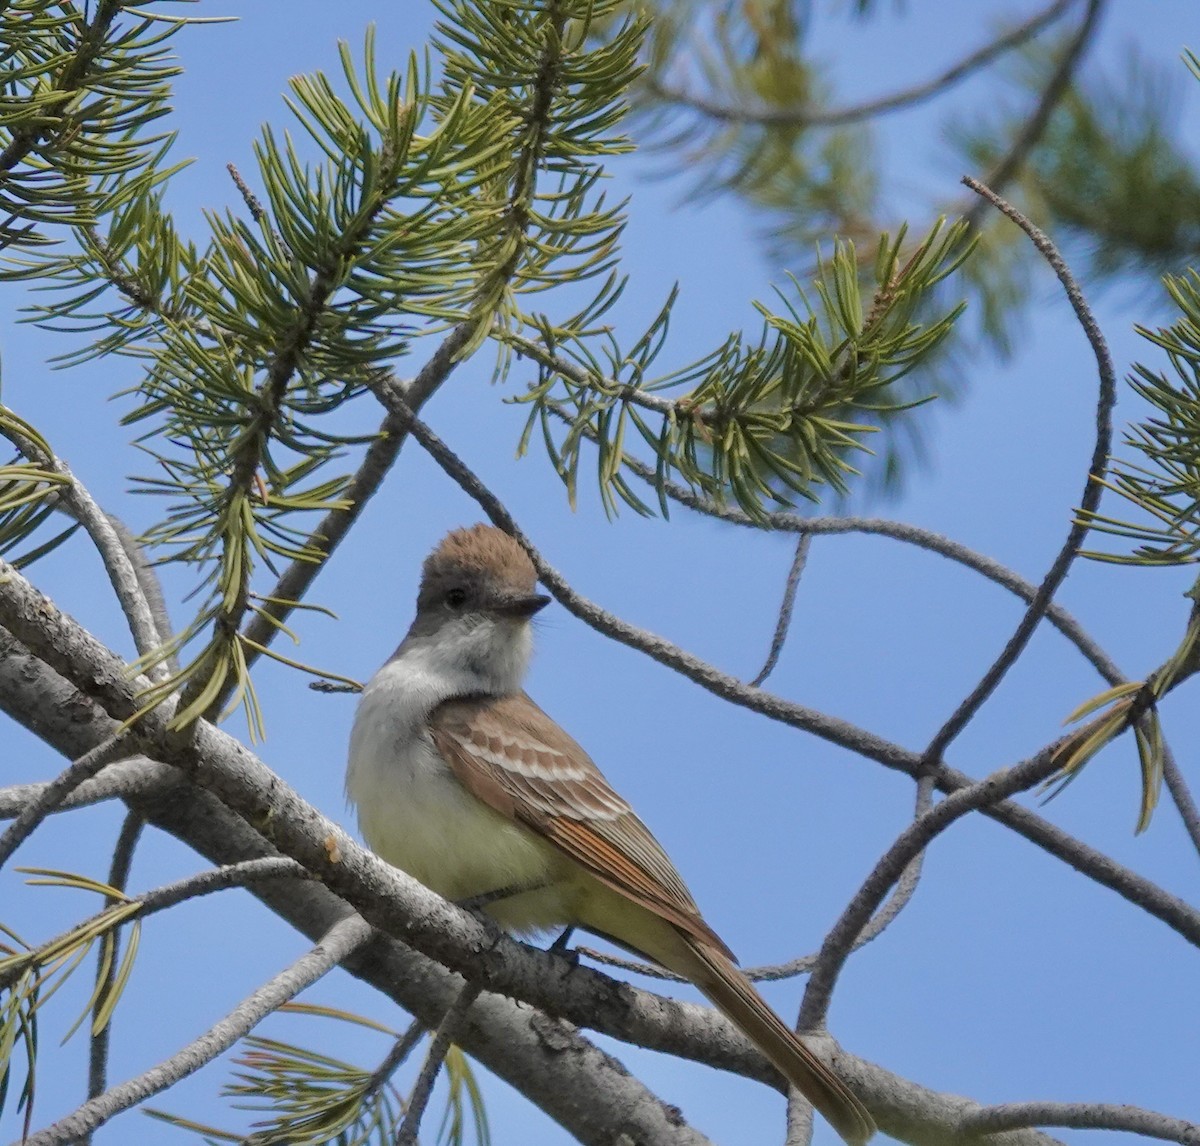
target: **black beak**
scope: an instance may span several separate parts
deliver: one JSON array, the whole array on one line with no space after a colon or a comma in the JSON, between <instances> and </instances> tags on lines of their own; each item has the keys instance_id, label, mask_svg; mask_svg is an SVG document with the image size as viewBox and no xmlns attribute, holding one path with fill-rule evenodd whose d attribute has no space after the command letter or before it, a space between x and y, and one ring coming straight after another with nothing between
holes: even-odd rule
<instances>
[{"instance_id":1,"label":"black beak","mask_svg":"<svg viewBox=\"0 0 1200 1146\"><path fill-rule=\"evenodd\" d=\"M493 600L490 605L499 614L521 619L529 619L552 601L552 597L546 595L533 593L535 594L506 594Z\"/></svg>"}]
</instances>

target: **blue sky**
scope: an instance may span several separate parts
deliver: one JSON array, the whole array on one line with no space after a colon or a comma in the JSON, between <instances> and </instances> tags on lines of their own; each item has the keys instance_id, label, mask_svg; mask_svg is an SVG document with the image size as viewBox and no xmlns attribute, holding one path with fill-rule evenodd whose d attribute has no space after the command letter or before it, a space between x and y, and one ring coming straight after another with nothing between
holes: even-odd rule
<instances>
[{"instance_id":1,"label":"blue sky","mask_svg":"<svg viewBox=\"0 0 1200 1146\"><path fill-rule=\"evenodd\" d=\"M1190 951L1179 937L1000 827L974 818L937 840L915 900L885 935L853 958L835 996L830 1027L849 1050L928 1086L994 1102L1036 1098L1134 1103L1196 1120L1200 1014ZM530 693L581 742L662 839L713 924L748 965L779 961L812 949L911 813L912 784L840 750L725 704L552 607L543 614ZM490 357L480 356L427 407L427 420L498 492L542 551L587 596L741 677L753 677L766 653L792 544L677 512L668 523L625 515L611 524L586 488L574 513L543 456L512 457L524 415L489 387ZM1004 645L1022 610L1016 599L956 566L881 538L817 538L772 690L920 749ZM962 403L932 411L934 456L889 515L946 533L1038 580L1064 539L1090 454L1096 375L1089 349L1049 274L1034 276L1035 298L1011 362L976 361ZM189 29L174 42L185 71L177 85L179 154L198 157L171 192L180 225L202 235L201 211L237 203L223 167L233 161L254 185L251 147L261 122L287 123L280 95L292 73L337 68L336 39L359 48L367 21L378 24L378 56L397 65L429 32L432 5L261 0L202 8L238 16L238 23ZM613 196L633 195L624 247L631 284L617 319L635 331L680 281L669 355L682 361L744 323L789 268L765 263L754 221L729 202L681 205L682 183L661 176L662 164L636 155L613 166ZM222 893L149 923L130 991L116 1018L112 1079L121 1079L172 1053L307 946L243 893ZM340 617L302 616L303 658L363 680L390 654L410 620L419 560L446 530L482 516L412 445L311 596ZM135 380L131 363L112 359L62 374L45 369L58 340L10 322L0 329L5 401L38 426L104 504L145 527L155 507L124 492L140 462L109 396ZM1046 629L949 754L953 765L976 776L1022 758L1055 736L1065 714L1103 686L1059 635ZM1164 804L1147 834L1134 837L1138 776L1131 745L1122 740L1043 814L1194 903L1198 868L1172 808ZM978 5L913 5L907 22L890 13L864 30L818 19L814 40L847 97L867 97L932 73L988 32ZM1187 572L1132 571L1078 562L1060 597L1131 675L1164 660L1183 629ZM353 827L341 789L353 698L313 695L302 677L266 665L258 676L270 735L260 755L324 812ZM774 1091L614 1043L615 1053L716 1142L781 1141L784 1105ZM926 109L881 121L878 131L898 198L916 211L921 191L949 201L959 193L936 140L936 118ZM1200 19L1188 0L1113 7L1093 63L1112 64L1130 37L1161 61L1200 44ZM19 862L104 874L121 814L105 807L54 821L19 853ZM82 540L34 569L35 582L115 647L129 644ZM70 1110L84 1089L85 1040L55 1046L75 1014L65 1001L47 1023L36 1123ZM91 908L69 893L24 888L7 868L0 876L4 920L35 939ZM496 1146L567 1143L570 1138L501 1082L485 1087ZM1148 313L1117 289L1093 299L1120 371L1156 358L1131 328ZM188 850L151 832L134 865L133 889L153 887L201 866ZM217 1065L154 1104L222 1125L237 1123L215 1098L224 1070ZM49 778L62 763L23 731L3 729L4 783ZM373 1063L385 1045L280 1018L266 1032ZM403 1027L406 1017L341 974L308 995ZM1163 708L1168 734L1191 775L1200 728L1185 688ZM187 1137L131 1113L100 1133L96 1142L183 1143ZM794 1015L801 987L790 982L768 992L785 1015ZM1194 83L1184 113L1191 140L1200 124ZM961 88L957 108L989 91L986 79ZM169 573L178 623L187 579ZM11 285L1 295L10 317L21 298ZM0 1140L18 1132L11 1114L0 1120ZM1138 413L1123 394L1119 417Z\"/></svg>"}]
</instances>

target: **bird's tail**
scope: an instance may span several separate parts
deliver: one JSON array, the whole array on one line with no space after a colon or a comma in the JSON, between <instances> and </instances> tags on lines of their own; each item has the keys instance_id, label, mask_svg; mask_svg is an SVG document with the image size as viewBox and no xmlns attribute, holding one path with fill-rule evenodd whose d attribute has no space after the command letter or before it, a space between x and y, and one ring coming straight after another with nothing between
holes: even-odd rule
<instances>
[{"instance_id":1,"label":"bird's tail","mask_svg":"<svg viewBox=\"0 0 1200 1146\"><path fill-rule=\"evenodd\" d=\"M846 1086L800 1039L767 1004L744 975L719 951L689 937L683 938L696 963L687 973L696 985L763 1053L804 1096L850 1146L862 1146L876 1130L872 1117L860 1101Z\"/></svg>"}]
</instances>

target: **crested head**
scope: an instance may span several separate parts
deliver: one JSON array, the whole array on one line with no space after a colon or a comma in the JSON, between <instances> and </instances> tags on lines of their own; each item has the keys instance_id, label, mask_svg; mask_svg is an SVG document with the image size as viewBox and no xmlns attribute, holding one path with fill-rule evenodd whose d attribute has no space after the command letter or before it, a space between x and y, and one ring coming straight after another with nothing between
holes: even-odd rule
<instances>
[{"instance_id":1,"label":"crested head","mask_svg":"<svg viewBox=\"0 0 1200 1146\"><path fill-rule=\"evenodd\" d=\"M424 561L417 605L419 612L446 605L448 596L461 598L461 603L472 603L484 606L506 600L529 600L535 596L536 572L526 552L512 537L495 527L481 523L454 530L445 536Z\"/></svg>"},{"instance_id":2,"label":"crested head","mask_svg":"<svg viewBox=\"0 0 1200 1146\"><path fill-rule=\"evenodd\" d=\"M503 695L518 691L531 654L530 618L551 600L536 592L536 570L519 543L495 527L479 524L450 532L424 561L414 622L391 663L401 662L452 695L479 693Z\"/></svg>"}]
</instances>

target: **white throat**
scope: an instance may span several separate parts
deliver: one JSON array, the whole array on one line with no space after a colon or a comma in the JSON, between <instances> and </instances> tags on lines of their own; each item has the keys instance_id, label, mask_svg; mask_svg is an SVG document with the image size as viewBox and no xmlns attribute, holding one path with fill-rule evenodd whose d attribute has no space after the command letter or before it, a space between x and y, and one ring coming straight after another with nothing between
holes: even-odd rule
<instances>
[{"instance_id":1,"label":"white throat","mask_svg":"<svg viewBox=\"0 0 1200 1146\"><path fill-rule=\"evenodd\" d=\"M447 620L430 633L417 623L383 671L399 666L403 673L421 681L420 686L439 693L435 704L452 696L470 694L507 695L520 691L532 653L532 631L528 621L476 614Z\"/></svg>"},{"instance_id":2,"label":"white throat","mask_svg":"<svg viewBox=\"0 0 1200 1146\"><path fill-rule=\"evenodd\" d=\"M524 620L478 616L453 618L436 627L416 625L394 655L371 679L360 698L351 735L345 790L357 809L362 834L377 853L448 897L462 897L488 888L491 866L497 862L496 816L464 791L435 747L427 729L430 715L439 704L453 697L471 695L504 696L519 692L531 654L531 626ZM504 848L516 848L525 863L530 846L520 831L506 831Z\"/></svg>"},{"instance_id":3,"label":"white throat","mask_svg":"<svg viewBox=\"0 0 1200 1146\"><path fill-rule=\"evenodd\" d=\"M351 737L348 785L352 799L361 802L355 790L357 775L371 760L377 768L381 760L395 759L415 744L425 742L427 718L438 705L453 697L476 695L502 696L520 692L532 652L531 626L528 622L479 615L450 619L432 631L423 632L416 624L395 654L372 678L360 697Z\"/></svg>"}]
</instances>

